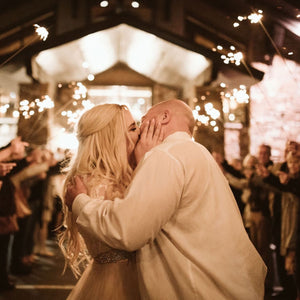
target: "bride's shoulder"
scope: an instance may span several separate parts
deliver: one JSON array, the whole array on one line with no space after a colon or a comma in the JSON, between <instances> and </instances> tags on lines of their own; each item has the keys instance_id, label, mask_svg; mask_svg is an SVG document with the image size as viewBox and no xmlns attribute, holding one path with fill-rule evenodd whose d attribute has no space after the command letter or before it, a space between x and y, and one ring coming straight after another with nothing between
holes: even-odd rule
<instances>
[{"instance_id":1,"label":"bride's shoulder","mask_svg":"<svg viewBox=\"0 0 300 300\"><path fill-rule=\"evenodd\" d=\"M88 189L88 194L93 198L101 200L112 200L117 197L118 198L122 198L124 191L123 193L124 188L122 186L118 186L111 180L101 178L101 179L90 176L85 177L85 184Z\"/></svg>"},{"instance_id":2,"label":"bride's shoulder","mask_svg":"<svg viewBox=\"0 0 300 300\"><path fill-rule=\"evenodd\" d=\"M110 183L107 180L103 179L96 178L88 175L84 175L83 178L84 183L88 190L88 193L90 197L102 200L106 198L107 196L107 192L109 188Z\"/></svg>"},{"instance_id":3,"label":"bride's shoulder","mask_svg":"<svg viewBox=\"0 0 300 300\"><path fill-rule=\"evenodd\" d=\"M100 200L105 200L103 199L107 198L108 185L107 183L101 183L95 187L94 191L96 195L95 196Z\"/></svg>"},{"instance_id":4,"label":"bride's shoulder","mask_svg":"<svg viewBox=\"0 0 300 300\"><path fill-rule=\"evenodd\" d=\"M102 200L106 199L108 195L109 183L105 182L98 182L98 184L94 185L92 189L91 190L91 196L94 198L98 198L96 199Z\"/></svg>"}]
</instances>

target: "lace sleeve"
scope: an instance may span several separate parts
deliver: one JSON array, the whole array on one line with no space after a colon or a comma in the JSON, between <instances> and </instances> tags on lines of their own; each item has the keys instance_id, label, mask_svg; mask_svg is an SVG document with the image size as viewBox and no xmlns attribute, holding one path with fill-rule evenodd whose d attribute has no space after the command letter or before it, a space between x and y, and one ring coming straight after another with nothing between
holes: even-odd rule
<instances>
[{"instance_id":1,"label":"lace sleeve","mask_svg":"<svg viewBox=\"0 0 300 300\"><path fill-rule=\"evenodd\" d=\"M103 184L101 184L96 188L95 189L95 190L91 192L92 199L93 198L97 198L95 199L103 200L107 198L107 187L108 189L107 185Z\"/></svg>"},{"instance_id":2,"label":"lace sleeve","mask_svg":"<svg viewBox=\"0 0 300 300\"><path fill-rule=\"evenodd\" d=\"M85 181L88 188L88 193L90 197L95 199L102 200L115 200L113 199L117 197L119 198L123 198L123 194L124 194L121 188L122 187L117 186L110 182L105 180L101 180L103 181L97 183L90 178L86 178L90 180Z\"/></svg>"}]
</instances>

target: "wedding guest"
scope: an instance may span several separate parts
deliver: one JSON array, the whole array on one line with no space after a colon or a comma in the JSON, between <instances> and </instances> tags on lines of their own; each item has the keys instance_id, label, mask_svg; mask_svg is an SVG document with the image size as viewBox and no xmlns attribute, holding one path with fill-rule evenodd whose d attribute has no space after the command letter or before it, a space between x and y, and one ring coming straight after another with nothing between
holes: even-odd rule
<instances>
[{"instance_id":1,"label":"wedding guest","mask_svg":"<svg viewBox=\"0 0 300 300\"><path fill-rule=\"evenodd\" d=\"M300 251L299 247L300 239L300 216L299 218L300 210L299 200L300 198L300 158L297 154L297 152L291 151L286 155L287 171L289 172L278 171L276 176L267 169L260 166L257 171L260 176L264 177L264 182L273 186L283 191L281 201L282 205L281 214L281 235L280 254L286 259L284 264L287 275L295 275L298 294L300 298L300 279L299 281L300 273L299 267L300 259Z\"/></svg>"},{"instance_id":2,"label":"wedding guest","mask_svg":"<svg viewBox=\"0 0 300 300\"><path fill-rule=\"evenodd\" d=\"M10 180L10 176L13 172L17 172L24 164L17 161L10 162L10 161L20 159L25 156L25 148L29 143L22 142L20 137L17 137L10 142L7 146L3 147L0 151L0 183L1 181L0 190L0 291L12 289L14 288L14 284L9 276L8 267L8 251L11 235L19 229L17 222L16 208L14 196L14 187Z\"/></svg>"}]
</instances>

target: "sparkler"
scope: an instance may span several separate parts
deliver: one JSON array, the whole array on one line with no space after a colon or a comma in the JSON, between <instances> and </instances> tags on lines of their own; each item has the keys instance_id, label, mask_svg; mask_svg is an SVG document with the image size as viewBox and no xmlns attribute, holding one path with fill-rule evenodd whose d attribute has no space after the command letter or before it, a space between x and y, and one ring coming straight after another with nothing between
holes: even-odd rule
<instances>
[{"instance_id":1,"label":"sparkler","mask_svg":"<svg viewBox=\"0 0 300 300\"><path fill-rule=\"evenodd\" d=\"M263 15L263 11L259 9L260 10L253 10L253 11L250 15L246 16L238 16L237 19L241 22L245 20L250 20L251 23L259 23L261 27L273 46L276 52L281 58L285 63L285 65L296 84L298 84L298 81L296 77L292 71L291 73L291 71L279 49L275 42L264 25L262 21ZM242 60L243 65L244 65L248 72L250 76L254 78L249 68L246 64L244 60ZM229 58L223 56L224 62L228 64L230 60L229 59ZM235 22L233 25L234 27L238 27L239 23ZM293 51L289 51L288 54L289 56L294 54ZM295 16L298 18L299 15Z\"/></svg>"},{"instance_id":2,"label":"sparkler","mask_svg":"<svg viewBox=\"0 0 300 300\"><path fill-rule=\"evenodd\" d=\"M229 52L227 55L223 54L222 56L221 54L221 59L222 58L224 63L227 64L231 63L235 63L235 65L239 66L242 59L243 59L243 55L242 52L238 52L234 53L233 52Z\"/></svg>"},{"instance_id":3,"label":"sparkler","mask_svg":"<svg viewBox=\"0 0 300 300\"><path fill-rule=\"evenodd\" d=\"M44 41L47 39L49 33L45 27L42 27L37 24L34 24L35 29L36 27L35 31L38 35L39 37L40 35L40 39Z\"/></svg>"},{"instance_id":4,"label":"sparkler","mask_svg":"<svg viewBox=\"0 0 300 300\"><path fill-rule=\"evenodd\" d=\"M37 36L35 36L27 43L19 49L13 54L9 57L3 62L0 64L0 68L2 67L14 57L31 44L35 41L37 37L41 37L39 38L44 41L47 39L49 33L48 32L46 28L40 26L37 24L32 25L36 28L35 31L37 34Z\"/></svg>"},{"instance_id":5,"label":"sparkler","mask_svg":"<svg viewBox=\"0 0 300 300\"><path fill-rule=\"evenodd\" d=\"M258 13L254 13L250 14L247 18L249 19L251 23L256 23L260 22L260 21L262 18L263 17L261 9L260 11L259 9Z\"/></svg>"},{"instance_id":6,"label":"sparkler","mask_svg":"<svg viewBox=\"0 0 300 300\"><path fill-rule=\"evenodd\" d=\"M38 99L34 99L36 100L30 102L26 99L20 101L20 105L19 110L25 119L28 119L35 114L36 110L39 112L43 112L46 109L50 109L54 107L54 103L51 98L47 95L42 96L42 100Z\"/></svg>"},{"instance_id":7,"label":"sparkler","mask_svg":"<svg viewBox=\"0 0 300 300\"><path fill-rule=\"evenodd\" d=\"M263 16L263 11L261 10L257 10L257 12L254 12L247 16L238 16L237 18L239 22L241 22L245 20L250 20L251 23L257 23L261 22L261 20ZM233 25L233 27L239 27L240 24L238 22L234 22Z\"/></svg>"}]
</instances>

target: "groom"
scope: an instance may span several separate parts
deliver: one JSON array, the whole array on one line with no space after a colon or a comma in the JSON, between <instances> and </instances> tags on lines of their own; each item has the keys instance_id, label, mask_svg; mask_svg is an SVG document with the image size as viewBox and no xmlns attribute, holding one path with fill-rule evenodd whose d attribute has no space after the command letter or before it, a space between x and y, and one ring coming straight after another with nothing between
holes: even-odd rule
<instances>
[{"instance_id":1,"label":"groom","mask_svg":"<svg viewBox=\"0 0 300 300\"><path fill-rule=\"evenodd\" d=\"M135 172L133 180L127 191L124 199L106 200L91 200L86 194L86 189L78 177L75 185L68 187L65 199L67 204L77 218L77 223L82 230L91 232L100 239L112 247L132 251L137 250L137 262L139 270L140 289L143 299L164 300L190 300L194 299L215 300L223 299L230 300L262 300L264 296L264 283L266 268L261 258L250 241L246 232L237 206L228 184L218 166L206 148L192 140L194 121L191 109L181 100L171 100L154 105L143 118L141 139L136 150L138 159L142 157ZM164 132L164 141L146 153L151 135L155 135L153 119L160 124Z\"/></svg>"}]
</instances>

